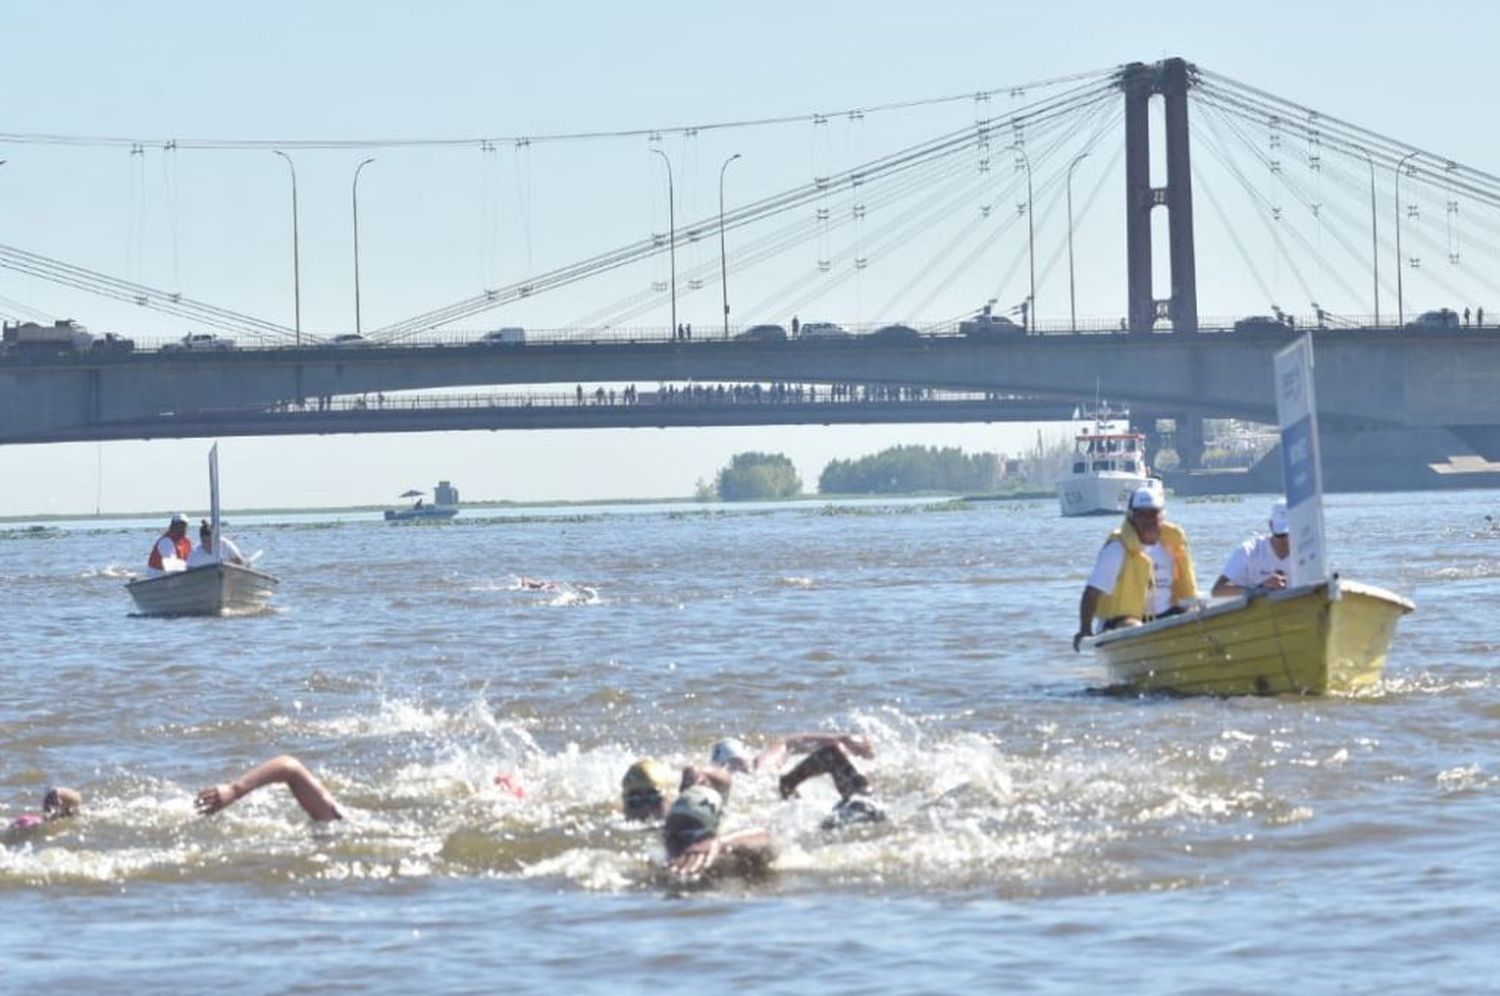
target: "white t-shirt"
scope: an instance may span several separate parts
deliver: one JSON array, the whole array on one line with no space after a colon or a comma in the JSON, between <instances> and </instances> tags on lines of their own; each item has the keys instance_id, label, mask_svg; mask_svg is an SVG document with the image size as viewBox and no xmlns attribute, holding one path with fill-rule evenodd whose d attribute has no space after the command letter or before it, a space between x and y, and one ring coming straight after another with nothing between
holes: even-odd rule
<instances>
[{"instance_id":1,"label":"white t-shirt","mask_svg":"<svg viewBox=\"0 0 1500 996\"><path fill-rule=\"evenodd\" d=\"M1155 583L1150 609L1151 615L1158 615L1172 607L1172 587L1175 569L1175 563L1170 552L1160 543L1142 546L1142 550L1151 558ZM1113 591L1125 562L1125 547L1118 541L1110 541L1101 548L1087 585L1106 593Z\"/></svg>"},{"instance_id":2,"label":"white t-shirt","mask_svg":"<svg viewBox=\"0 0 1500 996\"><path fill-rule=\"evenodd\" d=\"M1227 561L1222 573L1230 582L1243 588L1253 587L1261 584L1278 570L1289 577L1291 572L1290 558L1281 558L1276 555L1268 536L1256 535L1233 550Z\"/></svg>"},{"instance_id":3,"label":"white t-shirt","mask_svg":"<svg viewBox=\"0 0 1500 996\"><path fill-rule=\"evenodd\" d=\"M194 548L187 562L188 569L220 562L220 553L207 551L201 543ZM226 538L221 538L218 543L222 550L229 555L227 559L233 562L243 562L243 556L233 541Z\"/></svg>"}]
</instances>

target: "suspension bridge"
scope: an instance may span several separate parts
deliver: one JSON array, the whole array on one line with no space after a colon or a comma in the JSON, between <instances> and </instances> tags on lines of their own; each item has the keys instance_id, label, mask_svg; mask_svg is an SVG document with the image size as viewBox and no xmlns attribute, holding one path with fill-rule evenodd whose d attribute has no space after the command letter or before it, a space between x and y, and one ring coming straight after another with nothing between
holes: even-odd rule
<instances>
[{"instance_id":1,"label":"suspension bridge","mask_svg":"<svg viewBox=\"0 0 1500 996\"><path fill-rule=\"evenodd\" d=\"M239 349L33 353L10 350L0 361L0 443L172 436L589 425L730 424L862 420L858 408L763 406L752 414L633 405L586 413L579 406L451 405L438 395L392 409L351 406L349 398L471 386L769 383L953 392L862 418L916 421L1021 419L1068 410L1102 391L1149 430L1159 417L1175 419L1179 454L1194 466L1206 416L1271 421L1268 354L1303 328L1315 333L1330 485L1363 488L1496 484L1500 452L1500 332L1484 321L1483 301L1499 302L1500 177L1175 58L929 101L778 118L587 134L304 143L0 134L0 141L27 148L248 152L476 147L481 154L587 142L642 142L664 160L667 140L809 128L815 137L918 106L972 108L972 122L833 169L825 155L805 182L679 220L669 195L664 227L563 265L548 267L369 329L304 331L299 318L288 325L9 244L0 245L0 269L232 336ZM1125 245L1102 280L1096 235L1079 317L1074 244L1109 189L1123 189ZM482 323L509 324L544 307L574 312L558 329L529 328L513 349L481 345ZM796 335L785 315L837 315L857 308L830 339ZM30 318L36 309L0 296L0 313ZM684 336L682 313L722 319Z\"/></svg>"}]
</instances>

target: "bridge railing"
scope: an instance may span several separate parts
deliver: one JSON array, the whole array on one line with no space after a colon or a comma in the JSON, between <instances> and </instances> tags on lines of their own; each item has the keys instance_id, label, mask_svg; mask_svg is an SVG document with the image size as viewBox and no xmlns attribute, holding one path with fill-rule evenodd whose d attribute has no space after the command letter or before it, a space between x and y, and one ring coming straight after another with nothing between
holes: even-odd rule
<instances>
[{"instance_id":1,"label":"bridge railing","mask_svg":"<svg viewBox=\"0 0 1500 996\"><path fill-rule=\"evenodd\" d=\"M640 390L633 385L536 391L483 393L401 394L370 393L286 400L269 405L244 405L212 410L219 413L271 412L292 414L313 412L418 411L501 408L507 409L596 407L600 406L753 405L811 404L844 406L878 404L1004 404L1028 399L1019 396L994 392L964 392L854 384L826 385L737 383L733 384L657 385L655 389Z\"/></svg>"},{"instance_id":2,"label":"bridge railing","mask_svg":"<svg viewBox=\"0 0 1500 996\"><path fill-rule=\"evenodd\" d=\"M484 342L485 330L434 330L393 342L372 339L355 343L335 343L326 340L308 341L298 346L283 342L236 341L232 350L182 350L180 339L137 339L136 352L175 350L181 356L222 356L224 352L283 350L291 348L337 354L368 348L458 348L497 353L533 346L614 345L724 343L723 326L705 326L679 336L673 329L657 326L526 328L522 342ZM959 321L945 320L936 322L874 322L848 323L840 326L848 335L791 336L787 325L788 342L805 341L822 345L876 342L870 335L888 324L905 324L926 338L962 337ZM1374 315L1293 314L1284 312L1281 322L1269 318L1257 328L1280 326L1290 330L1353 331L1398 330L1392 315L1382 314L1378 323ZM1041 318L1030 331L1016 328L1013 334L1056 336L1128 334L1123 318L1081 318L1076 326L1065 319ZM1209 334L1234 332L1245 316L1202 316L1198 331ZM1495 328L1494 322L1481 326L1479 314L1456 328ZM733 341L749 326L730 326L729 341ZM1153 331L1157 334L1172 333L1164 324ZM1408 314L1407 329L1424 328L1412 324L1413 314ZM27 354L11 351L16 358Z\"/></svg>"}]
</instances>

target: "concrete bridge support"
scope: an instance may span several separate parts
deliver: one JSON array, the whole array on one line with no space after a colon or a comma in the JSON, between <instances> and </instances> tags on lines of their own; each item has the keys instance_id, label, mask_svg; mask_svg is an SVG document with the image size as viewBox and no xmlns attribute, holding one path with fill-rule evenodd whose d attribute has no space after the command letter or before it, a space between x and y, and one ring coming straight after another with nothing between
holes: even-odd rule
<instances>
[{"instance_id":1,"label":"concrete bridge support","mask_svg":"<svg viewBox=\"0 0 1500 996\"><path fill-rule=\"evenodd\" d=\"M1198 328L1188 121L1188 91L1192 83L1192 67L1179 57L1149 66L1139 63L1129 64L1119 76L1125 99L1128 316L1132 333L1150 333L1159 319L1168 319L1174 332L1196 332ZM1156 299L1153 283L1152 211L1161 206L1168 212L1171 293L1166 299ZM1158 187L1151 184L1150 103L1154 95L1162 96L1165 115L1166 183Z\"/></svg>"},{"instance_id":2,"label":"concrete bridge support","mask_svg":"<svg viewBox=\"0 0 1500 996\"><path fill-rule=\"evenodd\" d=\"M1202 467L1205 448L1204 431L1204 421L1201 417L1187 414L1174 415L1174 447L1179 459L1179 468L1185 470L1196 470Z\"/></svg>"}]
</instances>

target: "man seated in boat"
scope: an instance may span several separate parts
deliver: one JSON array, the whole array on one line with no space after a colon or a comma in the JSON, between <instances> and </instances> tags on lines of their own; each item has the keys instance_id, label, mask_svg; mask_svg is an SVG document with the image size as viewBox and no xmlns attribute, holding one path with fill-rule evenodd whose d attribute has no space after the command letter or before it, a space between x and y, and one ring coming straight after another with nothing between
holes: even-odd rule
<instances>
[{"instance_id":1,"label":"man seated in boat","mask_svg":"<svg viewBox=\"0 0 1500 996\"><path fill-rule=\"evenodd\" d=\"M1079 628L1072 641L1076 652L1085 636L1104 631L1123 626L1139 625L1149 620L1181 612L1196 601L1198 592L1186 534L1180 527L1164 520L1165 494L1158 488L1146 486L1131 493L1125 522L1112 532L1101 549L1079 603Z\"/></svg>"},{"instance_id":2,"label":"man seated in boat","mask_svg":"<svg viewBox=\"0 0 1500 996\"><path fill-rule=\"evenodd\" d=\"M187 568L193 568L223 562L244 566L247 562L233 541L225 537L215 539L211 524L206 520L202 520L200 527L200 542L187 559Z\"/></svg>"},{"instance_id":3,"label":"man seated in boat","mask_svg":"<svg viewBox=\"0 0 1500 996\"><path fill-rule=\"evenodd\" d=\"M1289 527L1285 500L1273 504L1269 520L1270 535L1256 534L1234 549L1210 593L1216 597L1232 596L1251 589L1278 590L1286 587L1291 569Z\"/></svg>"},{"instance_id":4,"label":"man seated in boat","mask_svg":"<svg viewBox=\"0 0 1500 996\"><path fill-rule=\"evenodd\" d=\"M167 573L184 570L193 550L192 542L187 536L188 521L185 515L178 513L171 517L168 530L160 536L154 545L148 559L148 577L158 577Z\"/></svg>"}]
</instances>

